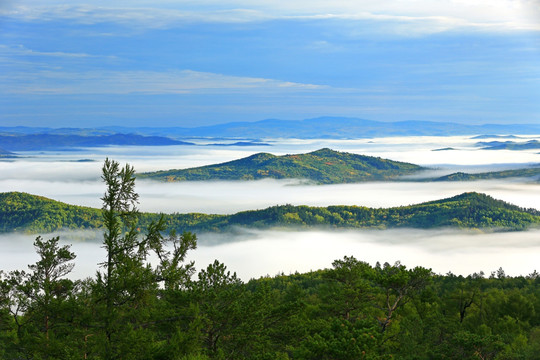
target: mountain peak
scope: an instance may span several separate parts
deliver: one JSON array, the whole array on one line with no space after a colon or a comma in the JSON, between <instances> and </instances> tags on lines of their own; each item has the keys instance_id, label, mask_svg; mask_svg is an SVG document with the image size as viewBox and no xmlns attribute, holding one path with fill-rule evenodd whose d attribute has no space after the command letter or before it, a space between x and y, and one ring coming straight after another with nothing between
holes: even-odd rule
<instances>
[{"instance_id":1,"label":"mountain peak","mask_svg":"<svg viewBox=\"0 0 540 360\"><path fill-rule=\"evenodd\" d=\"M278 156L267 153L258 153L248 157L219 164L209 165L202 167L178 170L169 170L143 174L141 177L152 178L157 180L174 181L219 180L253 180L269 178L278 179L295 179L310 180L320 184L350 183L368 181L392 180L404 175L412 174L424 168L413 164L337 151L327 148L323 148L306 154L294 154Z\"/></svg>"}]
</instances>

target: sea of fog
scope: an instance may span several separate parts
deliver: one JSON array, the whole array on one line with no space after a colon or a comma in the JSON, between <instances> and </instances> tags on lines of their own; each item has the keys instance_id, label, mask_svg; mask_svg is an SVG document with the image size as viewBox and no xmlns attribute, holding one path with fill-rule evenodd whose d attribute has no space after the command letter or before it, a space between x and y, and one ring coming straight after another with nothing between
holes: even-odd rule
<instances>
[{"instance_id":1,"label":"sea of fog","mask_svg":"<svg viewBox=\"0 0 540 360\"><path fill-rule=\"evenodd\" d=\"M327 147L337 150L415 163L432 169L425 175L442 175L458 171L476 172L518 168L540 163L540 154L536 151L483 150L474 146L478 140L467 137L403 137L350 140L317 140L265 139L269 146L244 147L207 145L213 141L201 141L195 146L132 147L104 147L65 152L21 152L18 159L0 161L0 191L20 191L44 196L71 204L100 207L100 198L105 190L100 178L100 170L105 157L133 165L138 172L192 167L234 160L260 152L268 152L278 155L308 152ZM240 237L219 237L209 234L199 234L200 246L193 254L199 269L217 258L244 278L329 267L334 260L350 254L371 263L400 260L408 266L423 265L442 273L449 271L466 274L482 270L488 273L502 266L508 273L527 274L535 270L535 260L539 254L540 237L538 232L486 234L440 231L435 232L414 230L386 231L319 232L246 232ZM378 182L336 185L311 185L300 180L267 180L255 181L158 183L153 181L138 181L136 189L140 196L140 210L171 213L176 212L231 213L282 204L321 206L334 205L359 205L373 207L384 207L406 205L453 196L468 191L477 191L526 208L540 208L540 184L538 179L522 179L464 182ZM32 251L32 237L20 237L6 233L0 239L5 245L0 256L3 269L25 267ZM76 274L83 276L93 273L100 258L99 241L82 241L77 237L70 236L75 240L74 249L79 255ZM519 142L536 138L524 137ZM454 150L433 151L447 148Z\"/></svg>"},{"instance_id":2,"label":"sea of fog","mask_svg":"<svg viewBox=\"0 0 540 360\"><path fill-rule=\"evenodd\" d=\"M291 231L269 230L265 231L243 230L234 234L198 234L198 248L190 252L187 261L194 261L198 272L216 259L225 264L230 272L235 272L244 281L262 276L303 272L331 267L332 262L345 256L353 256L370 264L399 261L409 268L419 265L432 269L435 273L444 274L450 272L464 276L482 271L487 275L502 267L508 276L527 275L538 269L538 256L540 252L540 230L486 234L472 231L442 230L394 229L390 230L334 231ZM62 245L71 245L71 249L77 256L71 278L80 279L94 275L107 256L101 245L101 233L87 232L43 234L44 238L60 235ZM27 265L36 262L38 258L32 246L35 236L16 234L1 234L0 239L0 262L4 271L19 269L27 271Z\"/></svg>"}]
</instances>

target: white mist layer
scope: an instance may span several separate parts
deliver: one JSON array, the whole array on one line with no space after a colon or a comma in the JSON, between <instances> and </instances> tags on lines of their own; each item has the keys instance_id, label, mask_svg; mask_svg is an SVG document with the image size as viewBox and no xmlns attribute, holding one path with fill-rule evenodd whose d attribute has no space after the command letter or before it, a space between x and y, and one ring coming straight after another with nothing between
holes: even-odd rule
<instances>
[{"instance_id":1,"label":"white mist layer","mask_svg":"<svg viewBox=\"0 0 540 360\"><path fill-rule=\"evenodd\" d=\"M105 189L100 179L101 166L105 157L133 165L138 172L194 167L238 159L259 152L268 152L277 155L304 153L326 147L338 150L408 162L434 168L433 173L439 176L457 171L474 172L519 168L540 163L539 151L489 151L475 148L476 140L465 137L405 137L395 138L347 140L265 140L273 146L241 147L194 146L134 147L108 147L69 152L20 153L26 157L0 162L0 192L19 191L44 196L71 204L100 208ZM401 261L409 267L419 265L432 268L437 273L452 272L465 275L484 270L487 274L501 267L510 275L526 275L536 269L540 252L540 231L492 234L477 234L447 231L387 230L383 231L284 232L274 231L247 231L240 236L200 234L199 248L190 255L199 270L216 259L225 263L231 271L236 271L242 279L330 267L334 260L350 255L371 263ZM465 182L407 182L346 184L316 186L293 180L267 180L261 181L160 183L151 181L137 181L136 191L140 194L140 210L145 211L171 213L175 212L230 213L284 204L320 206L337 205L356 205L372 207L386 207L415 204L449 197L470 191L482 192L502 200L527 208L540 208L540 182L520 179ZM78 255L73 278L93 276L106 255L101 246L101 237L92 233L62 233L63 243L73 243L72 250ZM3 270L26 269L26 265L37 260L32 244L35 236L0 234L0 263ZM528 141L531 137L524 137L514 141ZM450 147L456 150L432 151Z\"/></svg>"},{"instance_id":2,"label":"white mist layer","mask_svg":"<svg viewBox=\"0 0 540 360\"><path fill-rule=\"evenodd\" d=\"M147 212L180 213L197 212L206 213L229 214L245 210L262 209L270 206L288 204L318 206L341 205L354 205L372 207L386 207L403 206L450 197L472 191L485 193L495 198L526 208L540 208L540 183L525 183L517 181L497 180L466 182L377 182L353 184L323 185L305 185L293 180L276 180L268 179L259 181L213 182L192 182L162 183L150 181L137 181L136 191L140 194L140 209ZM71 204L100 208L104 187L100 181L68 182L36 180L0 180L0 191L19 191L43 196Z\"/></svg>"},{"instance_id":3,"label":"white mist layer","mask_svg":"<svg viewBox=\"0 0 540 360\"><path fill-rule=\"evenodd\" d=\"M540 230L522 232L483 234L450 230L433 230L398 229L378 231L308 231L304 232L282 231L249 231L250 236L244 237L244 241L234 242L208 247L203 245L206 236L201 234L201 245L192 256L196 262L202 264L209 263L216 259L225 263L231 271L236 271L240 278L245 280L267 275L273 276L281 272L287 274L331 267L332 262L345 256L353 256L374 266L377 261L382 263L400 261L408 267L423 266L431 269L436 273L445 274L449 272L466 276L475 272L484 271L487 275L501 267L505 270L506 274L514 276L531 274L538 266L538 254L540 254ZM212 241L217 241L218 235L211 235Z\"/></svg>"},{"instance_id":4,"label":"white mist layer","mask_svg":"<svg viewBox=\"0 0 540 360\"><path fill-rule=\"evenodd\" d=\"M99 208L104 190L100 177L102 162L107 156L122 163L130 163L139 172L199 166L238 159L262 151L280 155L291 153L303 153L326 147L333 149L415 163L436 169L420 176L439 176L458 171L473 172L498 170L523 167L540 163L540 155L534 151L505 151L481 150L474 146L478 141L469 137L399 137L353 140L267 140L273 146L241 147L197 146L111 147L85 149L80 151L64 152L25 153L28 157L0 163L0 191L19 191L44 196L71 204L95 207ZM229 214L244 210L257 209L283 204L320 206L337 205L355 205L373 207L385 207L407 205L454 196L464 192L473 191L485 193L499 199L527 208L538 208L540 203L540 183L523 179L465 182L409 183L385 182L315 186L292 180L280 181L269 179L261 181L163 183L151 181L138 181L136 190L140 195L141 211L173 213L195 212ZM458 150L436 151L431 150L451 147ZM89 159L95 162L76 162L82 159ZM515 141L525 141L532 138L524 138Z\"/></svg>"},{"instance_id":5,"label":"white mist layer","mask_svg":"<svg viewBox=\"0 0 540 360\"><path fill-rule=\"evenodd\" d=\"M199 234L199 244L197 249L189 253L188 260L194 260L198 271L217 259L245 281L267 275L274 276L280 273L306 272L331 267L332 262L345 256L354 256L373 265L378 261L382 263L400 261L408 267L421 266L430 268L436 273L445 274L449 272L465 276L483 270L487 276L501 267L511 276L527 275L538 269L538 255L540 251L540 230L485 234L465 231L400 229L396 230L346 231L259 231L245 230L236 235L226 234ZM102 247L100 233L88 232L61 233L61 244L73 244L71 248L77 256L74 270L70 277L76 279L94 276L106 254ZM0 254L0 262L4 271L19 269L27 271L27 265L38 260L32 245L35 236L11 234L2 234L0 238L0 244L3 250ZM46 240L55 234L43 235Z\"/></svg>"}]
</instances>

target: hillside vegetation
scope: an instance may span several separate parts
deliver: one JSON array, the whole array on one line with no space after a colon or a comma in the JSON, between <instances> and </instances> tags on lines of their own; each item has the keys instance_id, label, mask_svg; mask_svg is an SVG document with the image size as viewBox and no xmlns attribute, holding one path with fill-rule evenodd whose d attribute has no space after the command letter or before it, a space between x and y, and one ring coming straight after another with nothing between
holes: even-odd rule
<instances>
[{"instance_id":1,"label":"hillside vegetation","mask_svg":"<svg viewBox=\"0 0 540 360\"><path fill-rule=\"evenodd\" d=\"M232 180L251 180L268 178L281 179L308 179L320 184L343 183L350 183L367 181L396 179L397 177L414 173L424 169L418 165L379 158L335 151L325 148L310 153L304 154L277 156L267 153L258 153L248 157L224 163L193 168L176 170L170 170L139 174L137 178L147 178L164 181Z\"/></svg>"},{"instance_id":2,"label":"hillside vegetation","mask_svg":"<svg viewBox=\"0 0 540 360\"><path fill-rule=\"evenodd\" d=\"M536 167L537 168L528 168L508 170L488 172L478 173L468 173L460 172L454 173L437 178L433 179L427 179L427 181L464 181L487 180L493 179L516 178L527 178L534 177L540 175L540 168Z\"/></svg>"},{"instance_id":3,"label":"hillside vegetation","mask_svg":"<svg viewBox=\"0 0 540 360\"><path fill-rule=\"evenodd\" d=\"M319 207L284 205L270 207L266 209L245 211L230 215L217 215L196 213L163 215L168 229L173 229L178 232L187 231L223 232L239 227L263 229L272 227L297 228L327 227L334 228L370 228L379 229L405 227L416 228L433 228L444 227L473 228L487 230L521 230L540 224L540 212L533 209L524 209L479 193L465 193L451 198L414 205L389 208L371 208L359 206L337 206ZM0 193L0 232L19 231L32 233L56 231L63 228L76 229L97 229L103 225L99 209L69 205L42 197L18 192ZM161 214L143 213L140 216L140 225L143 229L159 218Z\"/></svg>"},{"instance_id":4,"label":"hillside vegetation","mask_svg":"<svg viewBox=\"0 0 540 360\"><path fill-rule=\"evenodd\" d=\"M102 221L101 210L87 207L70 205L40 196L17 192L8 192L4 193L0 193L0 232L21 231L33 233L54 231L62 228L75 229L93 229L102 226Z\"/></svg>"}]
</instances>

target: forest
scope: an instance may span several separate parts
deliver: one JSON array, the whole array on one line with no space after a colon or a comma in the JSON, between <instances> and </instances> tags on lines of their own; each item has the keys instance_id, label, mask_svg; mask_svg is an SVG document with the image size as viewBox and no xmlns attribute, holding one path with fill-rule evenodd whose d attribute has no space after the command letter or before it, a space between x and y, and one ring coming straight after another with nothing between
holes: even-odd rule
<instances>
[{"instance_id":1,"label":"forest","mask_svg":"<svg viewBox=\"0 0 540 360\"><path fill-rule=\"evenodd\" d=\"M152 221L156 221L162 217L168 229L177 231L226 232L238 227L261 229L272 228L297 229L318 228L341 229L354 229L419 228L423 229L447 227L467 229L478 229L484 231L523 230L540 225L540 212L535 209L527 209L516 206L480 193L468 192L451 198L413 205L388 208L371 208L360 206L349 206L339 205L324 207L280 205L260 210L250 210L228 215L192 213L182 214L178 213L168 214L139 213L139 228L143 230L148 228ZM63 229L99 229L104 225L100 209L70 205L39 196L16 192L0 193L0 232L8 232L47 233Z\"/></svg>"},{"instance_id":2,"label":"forest","mask_svg":"<svg viewBox=\"0 0 540 360\"><path fill-rule=\"evenodd\" d=\"M258 153L248 157L224 163L186 169L158 171L136 175L140 178L147 178L163 181L237 180L252 180L268 178L279 179L303 179L312 181L318 184L326 184L349 183L371 181L394 180L401 176L413 174L426 169L417 165L369 156L336 151L328 148L324 148L309 153L278 156L267 153Z\"/></svg>"},{"instance_id":3,"label":"forest","mask_svg":"<svg viewBox=\"0 0 540 360\"><path fill-rule=\"evenodd\" d=\"M267 153L258 153L248 157L224 163L177 170L164 170L139 174L138 178L170 182L185 181L257 180L266 178L281 179L297 179L308 180L318 184L329 184L352 183L371 181L473 181L491 179L520 178L529 178L533 181L538 181L540 170L538 166L508 170L473 173L458 172L438 177L410 178L405 175L420 174L425 168L414 164L386 159L337 151L326 148L305 154L301 154L277 156ZM450 148L437 150L454 150Z\"/></svg>"},{"instance_id":4,"label":"forest","mask_svg":"<svg viewBox=\"0 0 540 360\"><path fill-rule=\"evenodd\" d=\"M466 181L483 180L492 179L515 178L530 178L534 181L539 181L540 168L536 167L527 168L508 170L487 172L477 173L469 173L459 172L432 179L427 179L424 181Z\"/></svg>"},{"instance_id":5,"label":"forest","mask_svg":"<svg viewBox=\"0 0 540 360\"><path fill-rule=\"evenodd\" d=\"M398 262L371 265L350 255L336 260L328 268L306 273L282 274L243 281L218 260L197 272L194 262L185 261L187 254L197 248L197 238L194 233L169 231L164 216L151 221L141 234L133 168L107 159L102 169L106 189L100 214L105 257L96 269L95 276L84 279L72 279L69 275L76 263L77 255L55 237L46 240L38 236L33 244L39 259L24 269L0 273L0 357L6 359L173 359L196 360L223 359L535 359L540 352L540 276L536 271L524 276L508 277L502 268L488 275L481 272L465 276L435 274L429 269L419 266L410 269Z\"/></svg>"}]
</instances>

